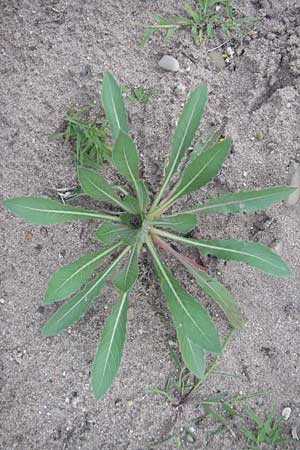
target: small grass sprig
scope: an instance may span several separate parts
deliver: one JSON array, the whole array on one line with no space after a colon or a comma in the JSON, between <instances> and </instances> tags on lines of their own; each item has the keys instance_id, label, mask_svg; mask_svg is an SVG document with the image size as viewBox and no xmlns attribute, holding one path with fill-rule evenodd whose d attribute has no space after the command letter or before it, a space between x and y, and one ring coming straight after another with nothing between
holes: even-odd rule
<instances>
[{"instance_id":1,"label":"small grass sprig","mask_svg":"<svg viewBox=\"0 0 300 450\"><path fill-rule=\"evenodd\" d=\"M108 140L108 134L106 124L97 117L93 119L86 118L88 110L81 110L79 111L71 111L64 116L67 125L63 133L59 135L64 139L65 143L71 143L74 147L75 158L77 166L84 166L98 170L103 164L104 160L110 160L112 148Z\"/></svg>"},{"instance_id":2,"label":"small grass sprig","mask_svg":"<svg viewBox=\"0 0 300 450\"><path fill-rule=\"evenodd\" d=\"M255 21L255 17L248 17L240 18L236 16L233 9L231 0L193 0L189 1L183 1L184 16L180 15L171 16L169 20L159 15L153 15L158 23L152 25L148 25L142 41L143 45L151 38L154 32L159 31L163 32L165 36L164 39L166 41L171 38L176 31L181 28L186 28L190 29L195 44L200 45L205 36L212 38L217 31L221 31L228 38L232 34L241 34L243 25Z\"/></svg>"},{"instance_id":3,"label":"small grass sprig","mask_svg":"<svg viewBox=\"0 0 300 450\"><path fill-rule=\"evenodd\" d=\"M110 72L105 72L102 85L102 103L111 132L113 143L111 162L116 171L123 177L127 184L125 189L113 185L95 170L82 166L78 168L78 176L81 188L84 194L99 202L99 208L92 210L60 203L51 199L42 197L16 197L5 200L1 203L15 214L34 224L53 224L76 220L97 220L105 222L96 230L96 236L100 243L100 249L64 266L52 275L43 300L46 305L67 300L54 314L43 327L43 336L50 336L60 332L71 326L83 316L95 298L99 297L104 284L110 277L118 293L118 299L105 323L92 367L91 382L95 399L101 398L110 387L118 371L124 347L129 296L138 278L138 258L142 247L146 247L152 257L156 273L176 330L180 350L185 365L200 381L205 375L205 354L209 352L219 355L223 352L217 328L205 307L181 286L160 256L161 251L171 254L186 270L207 295L223 310L233 328L240 329L244 323L238 307L230 292L218 280L211 277L201 265L174 249L168 241L178 242L184 246L197 248L204 254L211 254L221 259L241 261L273 276L291 276L291 271L287 264L272 250L258 243L241 240L201 240L188 238L184 235L196 227L199 215L213 213L236 213L263 208L286 199L296 188L285 186L278 186L223 195L176 214L170 214L169 210L177 201L204 186L217 175L231 148L231 140L227 138L220 140L210 139L197 141L176 183L172 183L182 160L190 148L204 111L207 99L207 87L201 84L192 91L184 107L173 135L171 148L162 184L152 202L146 185L139 175L138 153L134 142L128 133L128 121L120 86ZM103 203L113 205L113 210L104 209ZM112 256L111 262L105 262L108 256Z\"/></svg>"}]
</instances>

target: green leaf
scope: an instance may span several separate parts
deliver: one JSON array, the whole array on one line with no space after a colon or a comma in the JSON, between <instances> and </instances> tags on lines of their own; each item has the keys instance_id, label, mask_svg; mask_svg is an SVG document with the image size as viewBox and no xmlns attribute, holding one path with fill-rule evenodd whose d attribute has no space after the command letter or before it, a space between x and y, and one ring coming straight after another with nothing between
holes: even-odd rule
<instances>
[{"instance_id":1,"label":"green leaf","mask_svg":"<svg viewBox=\"0 0 300 450\"><path fill-rule=\"evenodd\" d=\"M69 302L64 304L55 312L44 326L42 332L44 336L48 336L56 334L67 328L80 319L90 306L93 299L98 296L106 280L129 249L127 248L102 272L97 275L93 280L86 285L84 289L73 297Z\"/></svg>"},{"instance_id":2,"label":"green leaf","mask_svg":"<svg viewBox=\"0 0 300 450\"><path fill-rule=\"evenodd\" d=\"M139 195L138 194L141 204L141 210L143 213L149 204L150 200L150 199L148 190L143 180L138 180L137 185L137 187Z\"/></svg>"},{"instance_id":3,"label":"green leaf","mask_svg":"<svg viewBox=\"0 0 300 450\"><path fill-rule=\"evenodd\" d=\"M126 195L122 201L123 201L123 203L127 208L127 210L136 215L137 214L140 212L140 208L139 206L138 199L129 194L130 195Z\"/></svg>"},{"instance_id":4,"label":"green leaf","mask_svg":"<svg viewBox=\"0 0 300 450\"><path fill-rule=\"evenodd\" d=\"M106 214L98 213L92 210L86 210L79 207L63 204L51 199L42 197L29 197L16 197L2 201L2 204L15 214L25 219L34 224L53 224L76 220L87 220L93 218L117 222L121 221L119 217Z\"/></svg>"},{"instance_id":5,"label":"green leaf","mask_svg":"<svg viewBox=\"0 0 300 450\"><path fill-rule=\"evenodd\" d=\"M129 227L125 225L120 224L104 223L97 229L96 234L97 239L104 243L111 243L117 240L121 240L126 243L131 244L135 242L136 238L137 230Z\"/></svg>"},{"instance_id":6,"label":"green leaf","mask_svg":"<svg viewBox=\"0 0 300 450\"><path fill-rule=\"evenodd\" d=\"M113 148L113 160L115 165L118 170L128 181L134 187L139 177L138 170L138 156L136 147L132 139L127 134L120 130L118 137L115 144Z\"/></svg>"},{"instance_id":7,"label":"green leaf","mask_svg":"<svg viewBox=\"0 0 300 450\"><path fill-rule=\"evenodd\" d=\"M287 199L291 193L295 191L295 187L283 186L274 187L251 191L243 191L236 193L223 195L217 198L213 198L209 200L204 204L197 205L192 208L191 212L204 214L213 213L234 213L246 211L252 211L268 207L274 203Z\"/></svg>"},{"instance_id":8,"label":"green leaf","mask_svg":"<svg viewBox=\"0 0 300 450\"><path fill-rule=\"evenodd\" d=\"M84 192L92 198L101 201L105 201L114 204L118 206L122 209L125 209L125 206L121 199L115 194L113 187L109 185L105 178L93 170L82 167L78 169L78 176L80 184Z\"/></svg>"},{"instance_id":9,"label":"green leaf","mask_svg":"<svg viewBox=\"0 0 300 450\"><path fill-rule=\"evenodd\" d=\"M241 240L195 240L189 239L160 230L156 230L157 234L183 243L188 246L194 246L200 249L203 254L209 254L214 255L221 259L228 260L235 260L244 262L262 271L275 276L291 276L291 271L286 262L282 260L279 256L269 248L257 243Z\"/></svg>"},{"instance_id":10,"label":"green leaf","mask_svg":"<svg viewBox=\"0 0 300 450\"><path fill-rule=\"evenodd\" d=\"M180 162L182 159L186 151L190 146L200 123L201 118L204 111L207 99L207 87L203 84L199 84L191 93L180 116L179 121L175 130L172 141L172 146L166 170L165 178L162 186L154 202L153 208L158 204L170 180L176 171Z\"/></svg>"},{"instance_id":11,"label":"green leaf","mask_svg":"<svg viewBox=\"0 0 300 450\"><path fill-rule=\"evenodd\" d=\"M217 280L211 277L205 272L200 270L183 260L180 262L186 267L190 274L194 277L196 282L204 291L207 294L217 303L224 312L229 321L235 329L241 329L244 324L241 314L237 305L234 299L228 290Z\"/></svg>"},{"instance_id":12,"label":"green leaf","mask_svg":"<svg viewBox=\"0 0 300 450\"><path fill-rule=\"evenodd\" d=\"M112 281L115 287L122 292L129 292L134 285L138 277L138 248L137 243L132 249L130 254L128 260L123 268L114 276Z\"/></svg>"},{"instance_id":13,"label":"green leaf","mask_svg":"<svg viewBox=\"0 0 300 450\"><path fill-rule=\"evenodd\" d=\"M112 310L111 314L105 322L103 332L97 349L92 368L91 377L91 382L95 399L98 400L104 395L111 385L118 371L121 360L126 334L126 329L128 302L128 293L122 293L118 301Z\"/></svg>"},{"instance_id":14,"label":"green leaf","mask_svg":"<svg viewBox=\"0 0 300 450\"><path fill-rule=\"evenodd\" d=\"M125 109L124 102L121 89L119 85L113 75L107 70L104 74L102 86L102 103L105 113L107 119L111 129L113 140L116 140L120 129L121 130L128 134L128 127L127 114Z\"/></svg>"},{"instance_id":15,"label":"green leaf","mask_svg":"<svg viewBox=\"0 0 300 450\"><path fill-rule=\"evenodd\" d=\"M186 195L194 191L207 184L211 179L217 175L230 150L232 140L226 139L225 140L217 143L206 151L202 153L194 160L192 164L187 165L184 170L179 181L174 190L175 191L171 198L162 204L161 208L164 208L172 203L181 196Z\"/></svg>"},{"instance_id":16,"label":"green leaf","mask_svg":"<svg viewBox=\"0 0 300 450\"><path fill-rule=\"evenodd\" d=\"M179 332L178 336L179 346L184 361L189 370L200 379L202 379L204 375L205 371L205 354L202 345L193 341L192 338L184 333Z\"/></svg>"},{"instance_id":17,"label":"green leaf","mask_svg":"<svg viewBox=\"0 0 300 450\"><path fill-rule=\"evenodd\" d=\"M196 344L198 344L204 349L211 352L221 354L221 345L217 331L206 309L195 300L187 291L182 288L172 274L165 266L159 258L149 237L146 237L146 242L151 253L154 259L156 268L159 276L162 290L167 300L168 307L171 313L176 330L180 345L180 340L183 336L188 337ZM191 370L190 363L190 359L183 354L183 358L186 365ZM186 348L186 343L181 344Z\"/></svg>"},{"instance_id":18,"label":"green leaf","mask_svg":"<svg viewBox=\"0 0 300 450\"><path fill-rule=\"evenodd\" d=\"M185 233L191 231L196 227L197 223L197 216L194 214L188 214L184 213L182 214L177 214L169 216L165 216L161 217L153 222L154 225L159 226L165 228L169 228L173 230L181 233Z\"/></svg>"},{"instance_id":19,"label":"green leaf","mask_svg":"<svg viewBox=\"0 0 300 450\"><path fill-rule=\"evenodd\" d=\"M110 247L99 251L93 252L80 258L77 260L60 268L57 272L53 273L49 280L47 289L44 298L44 304L49 304L66 298L76 291L89 277L99 266L103 260L105 258L113 251L122 244L118 243Z\"/></svg>"},{"instance_id":20,"label":"green leaf","mask_svg":"<svg viewBox=\"0 0 300 450\"><path fill-rule=\"evenodd\" d=\"M128 181L134 188L137 194L140 210L143 211L144 204L147 203L147 192L144 183L139 180L138 160L138 156L137 152L136 147L132 139L125 133L121 130L119 134L116 142L113 148L113 160L115 165L118 170Z\"/></svg>"},{"instance_id":21,"label":"green leaf","mask_svg":"<svg viewBox=\"0 0 300 450\"><path fill-rule=\"evenodd\" d=\"M211 147L215 145L223 134L225 128L223 123L222 125L209 130L201 136L195 144L192 152L189 157L187 164L189 164L195 160L197 156L198 156L203 152L207 150Z\"/></svg>"}]
</instances>

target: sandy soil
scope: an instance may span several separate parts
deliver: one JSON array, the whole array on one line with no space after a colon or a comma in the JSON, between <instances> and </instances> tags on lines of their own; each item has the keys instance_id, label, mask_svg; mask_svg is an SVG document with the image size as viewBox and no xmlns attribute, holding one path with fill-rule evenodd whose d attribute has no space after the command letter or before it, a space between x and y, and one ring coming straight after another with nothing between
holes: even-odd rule
<instances>
[{"instance_id":1,"label":"sandy soil","mask_svg":"<svg viewBox=\"0 0 300 450\"><path fill-rule=\"evenodd\" d=\"M202 237L227 237L253 239L269 245L281 240L283 256L292 267L295 276L289 280L271 278L240 264L218 262L217 268L226 286L231 288L248 322L244 331L236 336L226 351L218 368L241 375L238 380L212 377L199 395L177 412L159 397L144 391L148 386L162 386L173 367L168 354L168 340L175 335L171 324L165 321L167 310L157 283L153 281L151 265L146 257L141 263L142 277L131 297L127 344L118 378L103 401L94 402L89 387L89 370L103 322L114 300L111 286L107 285L102 298L70 333L47 339L41 336L41 326L55 308L41 306L48 275L60 266L97 247L93 232L96 223L78 223L43 227L30 225L1 209L1 284L0 325L1 339L0 380L1 397L0 450L145 450L192 421L199 413L199 400L226 388L233 392L271 391L270 396L256 402L257 412L268 411L275 401L279 412L284 405L292 407L292 415L287 426L300 425L299 347L300 205L293 207L274 207L265 212L236 216L207 218L198 226ZM74 186L76 179L69 146L49 140L49 135L62 127L64 113L73 105L82 106L98 100L100 83L104 69L112 70L123 84L155 88L158 94L146 105L128 103L131 130L139 147L145 177L151 189L155 190L160 179L172 132L186 95L175 95L176 86L183 83L188 91L199 82L207 82L211 91L203 128L227 118L226 133L234 139L234 150L224 167L222 181L217 180L193 198L199 200L213 193L288 183L288 168L293 160L300 162L299 126L300 50L300 12L298 0L244 0L239 3L240 13L261 17L250 37L236 43L234 61L222 69L212 61L207 50L215 45L214 40L195 48L189 33L182 31L166 45L154 41L141 50L139 42L151 12L174 13L179 2L173 0L105 0L72 1L64 0L1 0L1 128L1 198L18 195L54 195L57 188ZM188 448L241 449L244 444L229 434L213 437L214 421L204 420L195 429L197 440ZM164 72L157 64L162 54L171 54L178 59L182 70L177 73ZM217 309L210 308L224 332L226 322ZM176 440L155 447L161 449L175 449ZM259 132L264 134L263 140L256 139ZM177 422L170 432L177 413Z\"/></svg>"}]
</instances>

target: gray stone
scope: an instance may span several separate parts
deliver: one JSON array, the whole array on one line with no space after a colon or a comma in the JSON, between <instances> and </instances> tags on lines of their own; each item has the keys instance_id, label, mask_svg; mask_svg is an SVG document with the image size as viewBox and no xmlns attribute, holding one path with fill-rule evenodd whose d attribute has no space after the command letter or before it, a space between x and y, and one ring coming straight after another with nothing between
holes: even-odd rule
<instances>
[{"instance_id":1,"label":"gray stone","mask_svg":"<svg viewBox=\"0 0 300 450\"><path fill-rule=\"evenodd\" d=\"M175 58L169 55L164 55L159 62L158 65L165 70L173 72L175 72L179 71L180 68L179 63Z\"/></svg>"},{"instance_id":2,"label":"gray stone","mask_svg":"<svg viewBox=\"0 0 300 450\"><path fill-rule=\"evenodd\" d=\"M290 186L292 187L299 188L293 192L293 193L289 195L288 199L286 200L286 204L289 206L293 206L298 202L299 198L300 178L300 164L295 161L292 161L289 168L289 172Z\"/></svg>"}]
</instances>

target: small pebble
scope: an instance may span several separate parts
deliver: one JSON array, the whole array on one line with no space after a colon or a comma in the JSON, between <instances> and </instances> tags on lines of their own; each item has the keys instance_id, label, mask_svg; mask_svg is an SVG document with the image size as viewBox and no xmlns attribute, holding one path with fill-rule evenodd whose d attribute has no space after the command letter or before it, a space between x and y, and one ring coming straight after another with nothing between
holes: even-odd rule
<instances>
[{"instance_id":1,"label":"small pebble","mask_svg":"<svg viewBox=\"0 0 300 450\"><path fill-rule=\"evenodd\" d=\"M209 57L210 61L216 68L220 70L224 69L226 65L222 53L215 51L209 53Z\"/></svg>"},{"instance_id":2,"label":"small pebble","mask_svg":"<svg viewBox=\"0 0 300 450\"><path fill-rule=\"evenodd\" d=\"M293 426L292 429L292 438L295 440L299 440L299 437L297 431L297 426Z\"/></svg>"},{"instance_id":3,"label":"small pebble","mask_svg":"<svg viewBox=\"0 0 300 450\"><path fill-rule=\"evenodd\" d=\"M135 316L134 311L134 310L131 306L128 310L127 315L127 319L129 320L133 320Z\"/></svg>"},{"instance_id":4,"label":"small pebble","mask_svg":"<svg viewBox=\"0 0 300 450\"><path fill-rule=\"evenodd\" d=\"M280 256L282 256L283 252L283 242L279 240L275 240L272 245L273 248L276 253Z\"/></svg>"},{"instance_id":5,"label":"small pebble","mask_svg":"<svg viewBox=\"0 0 300 450\"><path fill-rule=\"evenodd\" d=\"M264 133L261 131L259 131L256 136L258 141L263 141L264 137Z\"/></svg>"},{"instance_id":6,"label":"small pebble","mask_svg":"<svg viewBox=\"0 0 300 450\"><path fill-rule=\"evenodd\" d=\"M185 85L183 83L179 83L175 88L175 90L174 91L177 96L180 96L184 94L186 90Z\"/></svg>"},{"instance_id":7,"label":"small pebble","mask_svg":"<svg viewBox=\"0 0 300 450\"><path fill-rule=\"evenodd\" d=\"M4 298L1 298L0 300L0 304L3 304L1 305L5 304L5 302Z\"/></svg>"},{"instance_id":8,"label":"small pebble","mask_svg":"<svg viewBox=\"0 0 300 450\"><path fill-rule=\"evenodd\" d=\"M179 67L179 62L173 57L169 55L164 55L159 62L158 65L162 68L168 71L175 72L179 71L180 65Z\"/></svg>"},{"instance_id":9,"label":"small pebble","mask_svg":"<svg viewBox=\"0 0 300 450\"><path fill-rule=\"evenodd\" d=\"M289 172L290 186L297 188L299 188L289 195L288 199L286 200L286 204L289 206L293 206L297 203L299 199L300 187L300 164L295 161L292 161L289 168Z\"/></svg>"},{"instance_id":10,"label":"small pebble","mask_svg":"<svg viewBox=\"0 0 300 450\"><path fill-rule=\"evenodd\" d=\"M32 240L33 236L32 232L28 231L26 231L25 234L25 240L30 241Z\"/></svg>"},{"instance_id":11,"label":"small pebble","mask_svg":"<svg viewBox=\"0 0 300 450\"><path fill-rule=\"evenodd\" d=\"M287 421L290 417L292 411L290 407L285 407L282 411L282 413L281 414L284 419L285 420Z\"/></svg>"}]
</instances>

